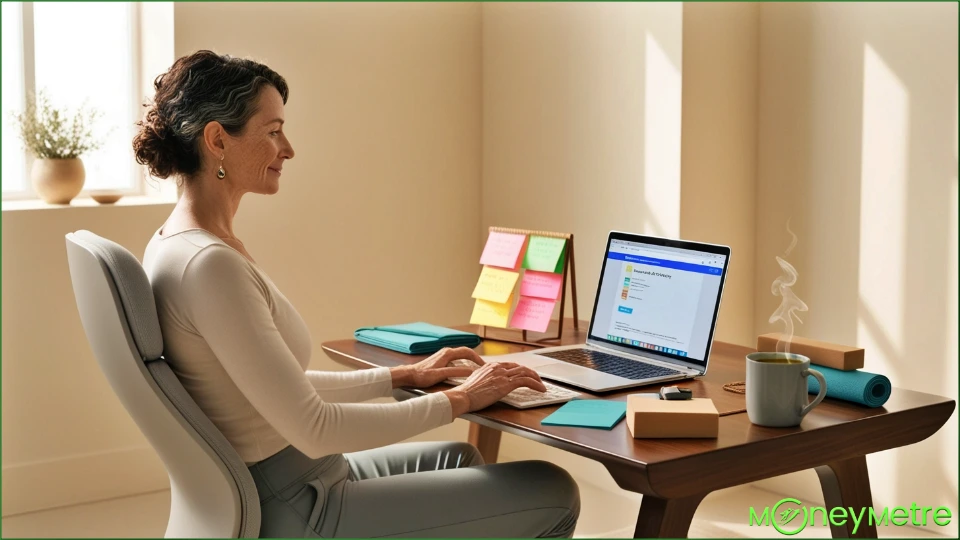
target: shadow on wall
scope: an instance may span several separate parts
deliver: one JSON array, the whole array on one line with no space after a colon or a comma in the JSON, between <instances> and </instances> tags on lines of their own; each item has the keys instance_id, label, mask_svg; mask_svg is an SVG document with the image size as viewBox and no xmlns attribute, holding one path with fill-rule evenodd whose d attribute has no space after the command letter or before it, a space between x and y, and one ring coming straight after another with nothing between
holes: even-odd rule
<instances>
[{"instance_id":1,"label":"shadow on wall","mask_svg":"<svg viewBox=\"0 0 960 540\"><path fill-rule=\"evenodd\" d=\"M762 6L761 39L761 81L760 165L757 274L757 333L770 330L764 321L777 305L767 290L777 270L773 257L790 242L784 224L790 215L800 240L795 260L800 273L797 292L811 307L798 334L844 343L855 343L867 350L866 370L885 373L897 387L957 397L956 327L957 129L957 5L779 4ZM956 508L957 427L952 421L928 442L870 457L876 504L947 503ZM919 478L939 478L922 484Z\"/></svg>"},{"instance_id":2,"label":"shadow on wall","mask_svg":"<svg viewBox=\"0 0 960 540\"><path fill-rule=\"evenodd\" d=\"M859 301L857 339L862 346L877 351L869 367L884 372L899 386L957 398L956 357L948 358L949 339L956 341L955 327L947 329L949 284L957 281L956 266L950 262L950 231L955 229L957 168L956 141L957 95L957 47L944 47L944 43L957 42L957 4L924 19L924 24L909 26L911 6L895 6L863 30L863 134L861 184ZM943 475L944 481L918 486L916 479L929 472L932 464L957 463L955 442L952 455L946 455L946 444L920 444L886 457L896 462L897 478L892 492L902 497L939 501L957 498L956 475ZM954 422L939 436L941 441L956 440L956 427Z\"/></svg>"}]
</instances>

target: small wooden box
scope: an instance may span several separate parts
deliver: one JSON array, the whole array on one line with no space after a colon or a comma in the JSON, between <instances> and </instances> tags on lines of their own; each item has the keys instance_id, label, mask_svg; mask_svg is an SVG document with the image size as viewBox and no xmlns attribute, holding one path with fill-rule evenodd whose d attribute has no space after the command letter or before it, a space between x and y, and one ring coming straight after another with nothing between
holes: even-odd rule
<instances>
[{"instance_id":1,"label":"small wooden box","mask_svg":"<svg viewBox=\"0 0 960 540\"><path fill-rule=\"evenodd\" d=\"M714 438L718 436L719 422L719 414L711 399L705 398L696 398L689 400L664 400L638 395L628 396L626 421L633 438Z\"/></svg>"},{"instance_id":2,"label":"small wooden box","mask_svg":"<svg viewBox=\"0 0 960 540\"><path fill-rule=\"evenodd\" d=\"M789 342L789 352L802 355L810 358L810 363L845 371L860 369L864 367L864 349L835 344L794 336ZM778 342L783 338L781 333L772 333L758 336L757 347L758 352L778 352ZM783 352L783 344L779 350Z\"/></svg>"}]
</instances>

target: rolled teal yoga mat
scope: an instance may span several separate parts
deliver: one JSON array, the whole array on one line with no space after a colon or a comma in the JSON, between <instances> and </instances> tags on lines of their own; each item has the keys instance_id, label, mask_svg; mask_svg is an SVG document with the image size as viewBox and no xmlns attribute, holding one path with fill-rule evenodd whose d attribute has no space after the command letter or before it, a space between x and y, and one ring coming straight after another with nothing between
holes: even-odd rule
<instances>
[{"instance_id":1,"label":"rolled teal yoga mat","mask_svg":"<svg viewBox=\"0 0 960 540\"><path fill-rule=\"evenodd\" d=\"M826 381L827 388L826 397L848 401L871 407L881 407L888 399L891 392L891 384L888 378L882 375L857 370L853 371L843 371L819 365L811 365L811 368L822 373ZM807 377L809 394L818 394L820 390L819 382L812 376Z\"/></svg>"}]
</instances>

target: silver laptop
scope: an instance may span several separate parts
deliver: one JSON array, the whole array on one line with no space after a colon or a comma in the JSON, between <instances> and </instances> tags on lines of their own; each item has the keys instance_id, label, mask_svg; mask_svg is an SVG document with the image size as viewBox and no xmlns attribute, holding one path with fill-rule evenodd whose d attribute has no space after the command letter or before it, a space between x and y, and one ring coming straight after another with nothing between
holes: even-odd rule
<instances>
[{"instance_id":1,"label":"silver laptop","mask_svg":"<svg viewBox=\"0 0 960 540\"><path fill-rule=\"evenodd\" d=\"M586 344L554 347L507 355L484 357L489 361L507 361L531 367L544 378L599 392L698 377L706 373L731 250L724 246L653 237L613 231L609 234Z\"/></svg>"}]
</instances>

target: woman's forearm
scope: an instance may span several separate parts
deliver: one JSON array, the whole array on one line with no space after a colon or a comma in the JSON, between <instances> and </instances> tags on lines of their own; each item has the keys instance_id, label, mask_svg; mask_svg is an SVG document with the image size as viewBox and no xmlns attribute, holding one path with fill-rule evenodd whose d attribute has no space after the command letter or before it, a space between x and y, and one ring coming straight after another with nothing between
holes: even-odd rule
<instances>
[{"instance_id":1,"label":"woman's forearm","mask_svg":"<svg viewBox=\"0 0 960 540\"><path fill-rule=\"evenodd\" d=\"M405 365L395 366L390 368L390 372L392 381L392 386L394 389L404 387L410 387L414 386L413 381L413 366Z\"/></svg>"}]
</instances>

